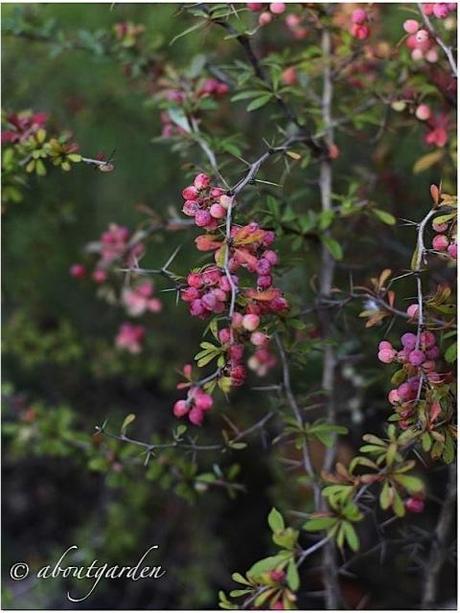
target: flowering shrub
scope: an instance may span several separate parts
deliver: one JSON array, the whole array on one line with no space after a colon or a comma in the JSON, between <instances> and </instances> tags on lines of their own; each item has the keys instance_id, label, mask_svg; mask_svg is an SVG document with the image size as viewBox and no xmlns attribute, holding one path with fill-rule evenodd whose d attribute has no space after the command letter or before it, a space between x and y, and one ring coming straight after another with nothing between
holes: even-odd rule
<instances>
[{"instance_id":1,"label":"flowering shrub","mask_svg":"<svg viewBox=\"0 0 460 613\"><path fill-rule=\"evenodd\" d=\"M234 497L245 486L235 481L240 470L224 460L246 447L254 432L263 436L265 455L272 444L280 494L267 518L276 552L255 562L247 572L232 574L239 587L219 596L222 609L294 609L308 602L307 564L318 560L316 582L327 609L357 608L347 593L347 569L363 556L384 551L387 527L424 515L430 502L431 472L455 461L455 313L454 274L457 256L455 183L453 179L456 64L453 49L456 4L394 5L247 3L185 6L180 16L191 24L172 40L173 44L204 29L220 33L225 63L199 55L187 66L163 61L166 51L148 48L145 25L123 20L89 40L100 45L100 53L122 65L127 78L140 80L149 110L155 112L157 141L169 147L183 162L180 187L174 187L174 205L146 218L135 231L113 222L86 250L85 260L68 265L75 282L90 277L100 296L137 322L122 321L114 342L120 353L147 356L146 343L160 328L152 314L172 315L173 304L156 296L157 287L176 296L177 312L189 315L190 330L201 329L193 364L174 361L184 378L176 386L180 393L169 399L172 435L155 434L143 441L126 434L137 422L130 412L118 432L105 422L96 428L97 444L142 449L148 475L190 500L218 486ZM112 160L83 158L66 139L46 137L43 114L10 115L5 137L12 177L21 179L23 170L43 175L44 160L68 170L73 162L84 161L102 170L113 170ZM439 541L422 540L420 547L428 561L418 574L423 593L419 607L438 603L437 585L449 547L448 538L455 495L451 467L447 493L433 525ZM418 152L406 170L422 177L424 200L404 181L395 180L393 158L405 137L412 139ZM177 229L191 249L183 263L175 246L165 264L159 264L150 240L173 236ZM263 417L238 409L241 396L267 392ZM385 39L386 16L399 17L399 40ZM215 453L211 468L199 470L197 457L201 451ZM404 205L412 197L418 218L407 220ZM122 457L97 467L123 471ZM402 223L415 230L415 236L401 240ZM20 36L29 33L27 22L18 24L14 32ZM261 122L263 137L253 140L251 130ZM401 538L405 548L416 538L409 530ZM368 400L368 389L379 383L381 389ZM155 258L155 268L144 267L147 257ZM241 55L227 59L233 44ZM282 487L289 474L289 492Z\"/></svg>"}]
</instances>

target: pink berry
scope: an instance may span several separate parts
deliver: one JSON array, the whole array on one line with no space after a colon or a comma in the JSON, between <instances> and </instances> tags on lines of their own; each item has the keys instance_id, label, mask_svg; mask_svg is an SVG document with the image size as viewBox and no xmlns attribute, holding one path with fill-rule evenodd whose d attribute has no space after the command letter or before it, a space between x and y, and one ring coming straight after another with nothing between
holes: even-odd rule
<instances>
[{"instance_id":1,"label":"pink berry","mask_svg":"<svg viewBox=\"0 0 460 613\"><path fill-rule=\"evenodd\" d=\"M350 31L351 35L359 40L364 40L368 38L370 34L370 30L368 26L366 25L361 25L353 23L351 26Z\"/></svg>"},{"instance_id":2,"label":"pink berry","mask_svg":"<svg viewBox=\"0 0 460 613\"><path fill-rule=\"evenodd\" d=\"M224 328L219 331L218 335L219 341L223 344L228 344L231 339L231 333L229 329L228 328Z\"/></svg>"},{"instance_id":3,"label":"pink berry","mask_svg":"<svg viewBox=\"0 0 460 613\"><path fill-rule=\"evenodd\" d=\"M191 303L190 308L190 315L200 317L206 313L206 308L202 301L203 300L197 299Z\"/></svg>"},{"instance_id":4,"label":"pink berry","mask_svg":"<svg viewBox=\"0 0 460 613\"><path fill-rule=\"evenodd\" d=\"M417 342L417 338L415 334L411 333L405 333L401 338L401 342L404 348L409 349L411 350L415 348Z\"/></svg>"},{"instance_id":5,"label":"pink berry","mask_svg":"<svg viewBox=\"0 0 460 613\"><path fill-rule=\"evenodd\" d=\"M216 203L211 206L209 211L211 216L216 219L221 219L225 217L227 213L226 209L219 204L217 203Z\"/></svg>"},{"instance_id":6,"label":"pink berry","mask_svg":"<svg viewBox=\"0 0 460 613\"><path fill-rule=\"evenodd\" d=\"M392 351L393 349L393 347L391 343L387 341L381 341L378 346L379 350L380 351L384 350L388 350Z\"/></svg>"},{"instance_id":7,"label":"pink berry","mask_svg":"<svg viewBox=\"0 0 460 613\"><path fill-rule=\"evenodd\" d=\"M352 12L351 19L352 23L361 25L367 21L368 17L367 12L363 9L357 9Z\"/></svg>"},{"instance_id":8,"label":"pink berry","mask_svg":"<svg viewBox=\"0 0 460 613\"><path fill-rule=\"evenodd\" d=\"M227 209L232 205L233 199L233 198L225 194L224 194L220 196L219 202L221 206L225 209Z\"/></svg>"},{"instance_id":9,"label":"pink berry","mask_svg":"<svg viewBox=\"0 0 460 613\"><path fill-rule=\"evenodd\" d=\"M260 323L260 317L254 314L248 314L243 317L243 321L242 322L243 328L251 332L255 331L258 327Z\"/></svg>"},{"instance_id":10,"label":"pink berry","mask_svg":"<svg viewBox=\"0 0 460 613\"><path fill-rule=\"evenodd\" d=\"M403 24L403 29L409 34L416 34L419 28L419 24L416 20L412 19L407 19Z\"/></svg>"},{"instance_id":11,"label":"pink berry","mask_svg":"<svg viewBox=\"0 0 460 613\"><path fill-rule=\"evenodd\" d=\"M195 200L198 196L198 191L196 187L194 186L188 186L182 190L182 195L185 201L186 200Z\"/></svg>"},{"instance_id":12,"label":"pink berry","mask_svg":"<svg viewBox=\"0 0 460 613\"><path fill-rule=\"evenodd\" d=\"M400 398L397 389L394 389L390 391L388 395L388 399L391 404L394 405L398 404L400 402Z\"/></svg>"},{"instance_id":13,"label":"pink berry","mask_svg":"<svg viewBox=\"0 0 460 613\"><path fill-rule=\"evenodd\" d=\"M189 286L200 289L203 285L203 281L202 276L198 273L190 273L187 277L187 282Z\"/></svg>"},{"instance_id":14,"label":"pink berry","mask_svg":"<svg viewBox=\"0 0 460 613\"><path fill-rule=\"evenodd\" d=\"M244 345L240 344L234 344L230 346L229 351L229 359L235 362L239 362L243 357L244 353Z\"/></svg>"},{"instance_id":15,"label":"pink berry","mask_svg":"<svg viewBox=\"0 0 460 613\"><path fill-rule=\"evenodd\" d=\"M265 26L269 24L272 20L272 14L269 12L265 11L259 15L259 17L258 22L260 26Z\"/></svg>"},{"instance_id":16,"label":"pink berry","mask_svg":"<svg viewBox=\"0 0 460 613\"><path fill-rule=\"evenodd\" d=\"M425 121L429 119L431 115L431 110L429 106L425 104L422 104L417 107L415 114L418 120Z\"/></svg>"},{"instance_id":17,"label":"pink berry","mask_svg":"<svg viewBox=\"0 0 460 613\"><path fill-rule=\"evenodd\" d=\"M189 410L189 406L186 400L179 400L174 404L173 411L174 415L178 418L180 418L187 414Z\"/></svg>"},{"instance_id":18,"label":"pink berry","mask_svg":"<svg viewBox=\"0 0 460 613\"><path fill-rule=\"evenodd\" d=\"M378 359L382 362L387 364L391 363L394 359L396 355L396 354L395 350L391 349L383 349L378 352Z\"/></svg>"},{"instance_id":19,"label":"pink berry","mask_svg":"<svg viewBox=\"0 0 460 613\"><path fill-rule=\"evenodd\" d=\"M200 190L204 189L209 186L210 182L210 180L209 176L203 173L200 173L195 177L194 182L194 187L199 190Z\"/></svg>"},{"instance_id":20,"label":"pink berry","mask_svg":"<svg viewBox=\"0 0 460 613\"><path fill-rule=\"evenodd\" d=\"M232 317L232 327L235 328L239 328L242 326L243 318L243 317L240 313L236 312L235 312Z\"/></svg>"},{"instance_id":21,"label":"pink berry","mask_svg":"<svg viewBox=\"0 0 460 613\"><path fill-rule=\"evenodd\" d=\"M276 266L277 265L279 260L278 255L275 251L271 250L268 250L263 253L263 258L264 258L269 261L272 266Z\"/></svg>"},{"instance_id":22,"label":"pink berry","mask_svg":"<svg viewBox=\"0 0 460 613\"><path fill-rule=\"evenodd\" d=\"M403 383L397 388L397 392L400 399L403 402L409 401L412 395L412 391L410 385L407 383Z\"/></svg>"},{"instance_id":23,"label":"pink berry","mask_svg":"<svg viewBox=\"0 0 460 613\"><path fill-rule=\"evenodd\" d=\"M261 10L262 10L263 6L264 6L263 3L247 3L246 5L249 10L252 11L257 12Z\"/></svg>"},{"instance_id":24,"label":"pink berry","mask_svg":"<svg viewBox=\"0 0 460 613\"><path fill-rule=\"evenodd\" d=\"M195 407L199 409L201 411L207 411L211 409L213 405L213 400L211 396L209 394L205 393L200 393L196 395L195 400Z\"/></svg>"},{"instance_id":25,"label":"pink berry","mask_svg":"<svg viewBox=\"0 0 460 613\"><path fill-rule=\"evenodd\" d=\"M271 286L273 281L271 275L262 275L257 277L257 286L262 289L267 289Z\"/></svg>"},{"instance_id":26,"label":"pink berry","mask_svg":"<svg viewBox=\"0 0 460 613\"><path fill-rule=\"evenodd\" d=\"M297 84L298 80L297 76L297 72L296 67L292 66L287 68L282 72L281 79L284 85L291 86Z\"/></svg>"},{"instance_id":27,"label":"pink berry","mask_svg":"<svg viewBox=\"0 0 460 613\"><path fill-rule=\"evenodd\" d=\"M455 243L453 243L448 246L447 251L450 257L454 258L452 259L457 259L457 244Z\"/></svg>"},{"instance_id":28,"label":"pink berry","mask_svg":"<svg viewBox=\"0 0 460 613\"><path fill-rule=\"evenodd\" d=\"M426 351L425 354L428 360L434 360L438 359L440 355L440 351L438 347L437 346L433 346Z\"/></svg>"},{"instance_id":29,"label":"pink berry","mask_svg":"<svg viewBox=\"0 0 460 613\"><path fill-rule=\"evenodd\" d=\"M199 298L200 294L197 288L193 287L189 287L183 290L182 289L181 296L182 300L186 302L192 302Z\"/></svg>"},{"instance_id":30,"label":"pink berry","mask_svg":"<svg viewBox=\"0 0 460 613\"><path fill-rule=\"evenodd\" d=\"M419 350L413 350L409 355L409 361L411 365L416 366L420 366L425 360L425 355L423 351Z\"/></svg>"},{"instance_id":31,"label":"pink berry","mask_svg":"<svg viewBox=\"0 0 460 613\"><path fill-rule=\"evenodd\" d=\"M101 284L105 282L107 278L107 274L106 271L100 269L96 269L92 274L92 278L97 284Z\"/></svg>"},{"instance_id":32,"label":"pink berry","mask_svg":"<svg viewBox=\"0 0 460 613\"><path fill-rule=\"evenodd\" d=\"M205 210L198 210L195 216L195 221L196 225L200 227L204 227L208 225L212 220L212 218L209 212Z\"/></svg>"},{"instance_id":33,"label":"pink berry","mask_svg":"<svg viewBox=\"0 0 460 613\"><path fill-rule=\"evenodd\" d=\"M405 505L406 509L410 512L416 513L420 513L424 511L425 503L423 499L414 497L410 497L405 501Z\"/></svg>"},{"instance_id":34,"label":"pink berry","mask_svg":"<svg viewBox=\"0 0 460 613\"><path fill-rule=\"evenodd\" d=\"M425 42L429 39L429 35L428 31L424 29L420 29L415 35L415 39L418 44L424 43Z\"/></svg>"},{"instance_id":35,"label":"pink berry","mask_svg":"<svg viewBox=\"0 0 460 613\"><path fill-rule=\"evenodd\" d=\"M427 51L425 55L425 60L430 63L435 63L438 61L439 57L437 50L433 48Z\"/></svg>"},{"instance_id":36,"label":"pink berry","mask_svg":"<svg viewBox=\"0 0 460 613\"><path fill-rule=\"evenodd\" d=\"M267 335L262 332L258 331L256 331L251 334L250 340L253 345L258 346L262 346L266 344L268 342L269 338Z\"/></svg>"},{"instance_id":37,"label":"pink berry","mask_svg":"<svg viewBox=\"0 0 460 613\"><path fill-rule=\"evenodd\" d=\"M86 271L87 273L85 266L77 263L72 265L69 271L70 275L75 278L80 279L84 278L86 275Z\"/></svg>"},{"instance_id":38,"label":"pink berry","mask_svg":"<svg viewBox=\"0 0 460 613\"><path fill-rule=\"evenodd\" d=\"M432 245L433 249L437 251L446 251L449 245L449 240L447 236L443 234L438 234L433 238Z\"/></svg>"},{"instance_id":39,"label":"pink berry","mask_svg":"<svg viewBox=\"0 0 460 613\"><path fill-rule=\"evenodd\" d=\"M283 13L285 11L286 7L285 3L271 3L269 7L271 13L276 14L278 15Z\"/></svg>"},{"instance_id":40,"label":"pink berry","mask_svg":"<svg viewBox=\"0 0 460 613\"><path fill-rule=\"evenodd\" d=\"M182 212L186 215L192 217L196 215L196 214L199 209L199 204L197 201L193 200L186 200L182 208Z\"/></svg>"},{"instance_id":41,"label":"pink berry","mask_svg":"<svg viewBox=\"0 0 460 613\"><path fill-rule=\"evenodd\" d=\"M433 15L437 18L441 19L445 19L448 15L449 13L449 9L447 4L445 3L435 3L433 7Z\"/></svg>"},{"instance_id":42,"label":"pink berry","mask_svg":"<svg viewBox=\"0 0 460 613\"><path fill-rule=\"evenodd\" d=\"M418 308L419 308L417 304L411 304L413 305L409 305L406 311L408 316L412 319L414 319L418 317Z\"/></svg>"},{"instance_id":43,"label":"pink berry","mask_svg":"<svg viewBox=\"0 0 460 613\"><path fill-rule=\"evenodd\" d=\"M278 582L282 581L285 577L285 572L282 570L272 570L270 573L270 578L274 581Z\"/></svg>"},{"instance_id":44,"label":"pink berry","mask_svg":"<svg viewBox=\"0 0 460 613\"><path fill-rule=\"evenodd\" d=\"M202 410L195 406L190 411L188 416L191 423L199 427L202 423L204 418L204 414Z\"/></svg>"}]
</instances>

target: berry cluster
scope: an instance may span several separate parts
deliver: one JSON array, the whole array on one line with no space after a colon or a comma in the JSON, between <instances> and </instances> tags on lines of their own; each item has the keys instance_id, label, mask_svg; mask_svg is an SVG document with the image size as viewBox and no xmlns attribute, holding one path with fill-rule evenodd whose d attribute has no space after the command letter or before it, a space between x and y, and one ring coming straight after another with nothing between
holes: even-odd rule
<instances>
[{"instance_id":1,"label":"berry cluster","mask_svg":"<svg viewBox=\"0 0 460 613\"><path fill-rule=\"evenodd\" d=\"M429 16L433 16L439 19L446 19L450 13L455 12L457 8L457 3L424 3L423 6L423 11L425 15Z\"/></svg>"},{"instance_id":2,"label":"berry cluster","mask_svg":"<svg viewBox=\"0 0 460 613\"><path fill-rule=\"evenodd\" d=\"M123 288L121 296L121 301L128 314L133 317L137 317L147 312L159 313L162 309L162 305L161 301L153 296L154 290L154 285L151 280L146 280L137 285L132 288Z\"/></svg>"},{"instance_id":3,"label":"berry cluster","mask_svg":"<svg viewBox=\"0 0 460 613\"><path fill-rule=\"evenodd\" d=\"M402 347L399 351L388 341L382 341L379 345L378 359L385 364L398 363L403 367L398 374L403 378L397 387L389 391L388 400L396 409L399 419L399 424L402 429L407 429L411 424L411 419L415 416L416 402L420 400L425 389L445 383L450 377L450 373L439 373L437 361L440 356L440 351L434 334L430 331L423 331L419 335L409 332L403 334L400 340ZM439 403L433 402L431 408L431 418L434 422L440 412ZM416 315L415 305L411 305L411 316Z\"/></svg>"},{"instance_id":4,"label":"berry cluster","mask_svg":"<svg viewBox=\"0 0 460 613\"><path fill-rule=\"evenodd\" d=\"M264 3L247 3L246 5L248 9L254 12L260 12L258 22L260 26L265 26L269 24L272 20L274 15L280 15L285 12L286 8L286 3L272 3L268 4Z\"/></svg>"},{"instance_id":5,"label":"berry cluster","mask_svg":"<svg viewBox=\"0 0 460 613\"><path fill-rule=\"evenodd\" d=\"M184 417L186 414L191 423L198 426L202 424L204 418L204 414L212 408L213 404L213 398L208 394L199 386L193 386L189 389L186 400L179 400L174 404L173 411L174 415L178 418Z\"/></svg>"},{"instance_id":6,"label":"berry cluster","mask_svg":"<svg viewBox=\"0 0 460 613\"><path fill-rule=\"evenodd\" d=\"M369 19L368 13L363 9L360 8L353 11L351 17L350 34L355 38L359 40L363 40L367 39L370 35L370 29L368 25Z\"/></svg>"},{"instance_id":7,"label":"berry cluster","mask_svg":"<svg viewBox=\"0 0 460 613\"><path fill-rule=\"evenodd\" d=\"M145 339L146 331L144 325L137 325L126 322L120 326L115 342L117 348L127 351L132 354L138 354L142 351L143 343Z\"/></svg>"},{"instance_id":8,"label":"berry cluster","mask_svg":"<svg viewBox=\"0 0 460 613\"><path fill-rule=\"evenodd\" d=\"M108 270L117 260L121 260L121 263L127 266L132 266L136 264L144 252L144 245L140 242L130 245L132 237L130 230L127 227L112 223L107 230L102 233L99 241L90 245L88 249L100 256L95 268L92 273L91 277L95 283L101 284L106 282L108 275ZM87 269L82 263L77 263L72 265L69 272L74 278L83 279L87 274Z\"/></svg>"},{"instance_id":9,"label":"berry cluster","mask_svg":"<svg viewBox=\"0 0 460 613\"><path fill-rule=\"evenodd\" d=\"M247 367L263 377L276 363L276 359L269 349L270 337L267 333L267 322L262 321L264 316L283 313L290 307L279 288L273 287L272 268L278 264L278 254L270 248L275 238L274 231L264 229L254 222L241 226L232 224L227 235L227 224L219 231L219 220L227 216L229 208L234 206L233 197L225 193L222 188L213 186L208 175L201 173L195 177L193 184L181 191L184 198L183 213L194 217L197 225L209 231L197 237L195 243L199 251L214 252L214 263L190 272L186 279L186 286L181 289L181 299L188 304L190 315L203 319L229 312L228 325L215 332L215 336L220 344L219 348L211 347L219 357L217 378L226 378L230 388L242 385L247 378ZM187 400L176 403L174 410L176 417L188 414L192 422L198 425L202 420L203 409L192 412L196 407L198 391L191 396L190 391ZM256 275L255 287L243 287L240 275L245 272ZM250 346L254 350L245 365L245 346ZM193 390L200 389L199 383L190 383Z\"/></svg>"},{"instance_id":10,"label":"berry cluster","mask_svg":"<svg viewBox=\"0 0 460 613\"><path fill-rule=\"evenodd\" d=\"M195 178L193 184L183 189L182 194L185 201L182 210L186 216L194 217L196 225L207 230L213 230L217 229L219 221L226 216L228 207L231 201L222 188L211 185L210 179L205 173L200 173Z\"/></svg>"},{"instance_id":11,"label":"berry cluster","mask_svg":"<svg viewBox=\"0 0 460 613\"><path fill-rule=\"evenodd\" d=\"M403 28L408 35L406 41L406 45L411 52L411 56L414 61L420 61L424 59L430 63L436 63L439 58L438 52L436 47L436 43L427 29L421 27L418 21L413 19L408 19L403 23Z\"/></svg>"}]
</instances>

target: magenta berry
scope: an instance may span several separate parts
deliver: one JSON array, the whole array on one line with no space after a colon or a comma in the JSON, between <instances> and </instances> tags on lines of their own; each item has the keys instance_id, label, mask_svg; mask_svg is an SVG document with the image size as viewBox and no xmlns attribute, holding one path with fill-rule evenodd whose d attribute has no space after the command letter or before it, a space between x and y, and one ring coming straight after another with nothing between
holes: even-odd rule
<instances>
[{"instance_id":1,"label":"magenta berry","mask_svg":"<svg viewBox=\"0 0 460 613\"><path fill-rule=\"evenodd\" d=\"M425 503L423 499L415 497L409 497L405 502L405 506L407 510L408 511L412 513L419 513L423 512L425 507Z\"/></svg>"},{"instance_id":2,"label":"magenta berry","mask_svg":"<svg viewBox=\"0 0 460 613\"><path fill-rule=\"evenodd\" d=\"M433 238L432 245L433 249L437 251L446 251L449 245L449 240L447 236L443 234L438 234Z\"/></svg>"},{"instance_id":3,"label":"magenta berry","mask_svg":"<svg viewBox=\"0 0 460 613\"><path fill-rule=\"evenodd\" d=\"M412 350L413 349L414 349L417 343L417 337L415 334L411 333L405 333L401 338L401 342L404 348Z\"/></svg>"},{"instance_id":4,"label":"magenta berry","mask_svg":"<svg viewBox=\"0 0 460 613\"><path fill-rule=\"evenodd\" d=\"M425 355L423 351L414 349L410 352L409 357L409 361L411 365L416 366L420 366L425 360Z\"/></svg>"},{"instance_id":5,"label":"magenta berry","mask_svg":"<svg viewBox=\"0 0 460 613\"><path fill-rule=\"evenodd\" d=\"M178 418L180 418L187 414L189 411L189 407L188 403L184 400L179 400L174 404L173 411L174 415Z\"/></svg>"},{"instance_id":6,"label":"magenta berry","mask_svg":"<svg viewBox=\"0 0 460 613\"><path fill-rule=\"evenodd\" d=\"M85 277L87 272L85 266L81 264L77 263L78 264L73 264L70 268L69 272L71 276L77 279L81 279Z\"/></svg>"},{"instance_id":7,"label":"magenta berry","mask_svg":"<svg viewBox=\"0 0 460 613\"><path fill-rule=\"evenodd\" d=\"M363 9L356 9L352 12L351 19L352 23L361 25L365 23L368 19L368 17L367 12Z\"/></svg>"}]
</instances>

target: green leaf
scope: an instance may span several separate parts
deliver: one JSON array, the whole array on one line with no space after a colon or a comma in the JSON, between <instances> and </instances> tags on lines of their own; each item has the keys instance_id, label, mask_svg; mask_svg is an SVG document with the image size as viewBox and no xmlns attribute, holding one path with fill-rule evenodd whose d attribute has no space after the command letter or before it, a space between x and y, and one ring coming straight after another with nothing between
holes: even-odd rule
<instances>
[{"instance_id":1,"label":"green leaf","mask_svg":"<svg viewBox=\"0 0 460 613\"><path fill-rule=\"evenodd\" d=\"M263 107L264 106L272 99L272 94L264 94L264 95L254 100L247 106L246 110L249 112L256 110Z\"/></svg>"},{"instance_id":2,"label":"green leaf","mask_svg":"<svg viewBox=\"0 0 460 613\"><path fill-rule=\"evenodd\" d=\"M396 223L396 218L391 214L386 211L378 209L373 209L374 214L379 220L388 225L395 225Z\"/></svg>"},{"instance_id":3,"label":"green leaf","mask_svg":"<svg viewBox=\"0 0 460 613\"><path fill-rule=\"evenodd\" d=\"M172 46L176 41L194 31L200 28L205 24L201 21L196 23L179 34L174 37L170 42L169 45Z\"/></svg>"},{"instance_id":4,"label":"green leaf","mask_svg":"<svg viewBox=\"0 0 460 613\"><path fill-rule=\"evenodd\" d=\"M247 571L247 575L251 577L259 577L263 573L267 571L273 570L279 567L285 566L287 562L287 558L286 554L279 554L277 555L268 557L258 561ZM291 556L291 552L287 552L289 558Z\"/></svg>"},{"instance_id":5,"label":"green leaf","mask_svg":"<svg viewBox=\"0 0 460 613\"><path fill-rule=\"evenodd\" d=\"M239 573L236 572L232 574L232 577L233 581L246 585L250 585L250 582L244 577Z\"/></svg>"},{"instance_id":6,"label":"green leaf","mask_svg":"<svg viewBox=\"0 0 460 613\"><path fill-rule=\"evenodd\" d=\"M321 239L335 260L343 260L343 251L341 245L334 239L328 236L322 236Z\"/></svg>"},{"instance_id":7,"label":"green leaf","mask_svg":"<svg viewBox=\"0 0 460 613\"><path fill-rule=\"evenodd\" d=\"M450 363L454 362L457 358L457 343L452 343L447 349L444 354L445 360L449 363Z\"/></svg>"},{"instance_id":8,"label":"green leaf","mask_svg":"<svg viewBox=\"0 0 460 613\"><path fill-rule=\"evenodd\" d=\"M346 541L352 550L356 552L359 548L359 540L355 529L351 523L345 520L342 524L343 529Z\"/></svg>"},{"instance_id":9,"label":"green leaf","mask_svg":"<svg viewBox=\"0 0 460 613\"><path fill-rule=\"evenodd\" d=\"M294 559L291 559L288 564L287 573L286 577L289 588L294 591L297 591L300 585L300 581L297 567Z\"/></svg>"},{"instance_id":10,"label":"green leaf","mask_svg":"<svg viewBox=\"0 0 460 613\"><path fill-rule=\"evenodd\" d=\"M329 529L337 523L338 519L335 517L325 516L327 517L321 517L313 518L309 520L303 525L303 529L307 531L320 531Z\"/></svg>"},{"instance_id":11,"label":"green leaf","mask_svg":"<svg viewBox=\"0 0 460 613\"><path fill-rule=\"evenodd\" d=\"M417 493L423 490L424 486L423 481L419 478L414 476L406 475L395 474L394 479L399 483L410 493Z\"/></svg>"},{"instance_id":12,"label":"green leaf","mask_svg":"<svg viewBox=\"0 0 460 613\"><path fill-rule=\"evenodd\" d=\"M121 429L121 433L124 435L128 426L135 420L136 416L134 413L127 415L122 424Z\"/></svg>"}]
</instances>

